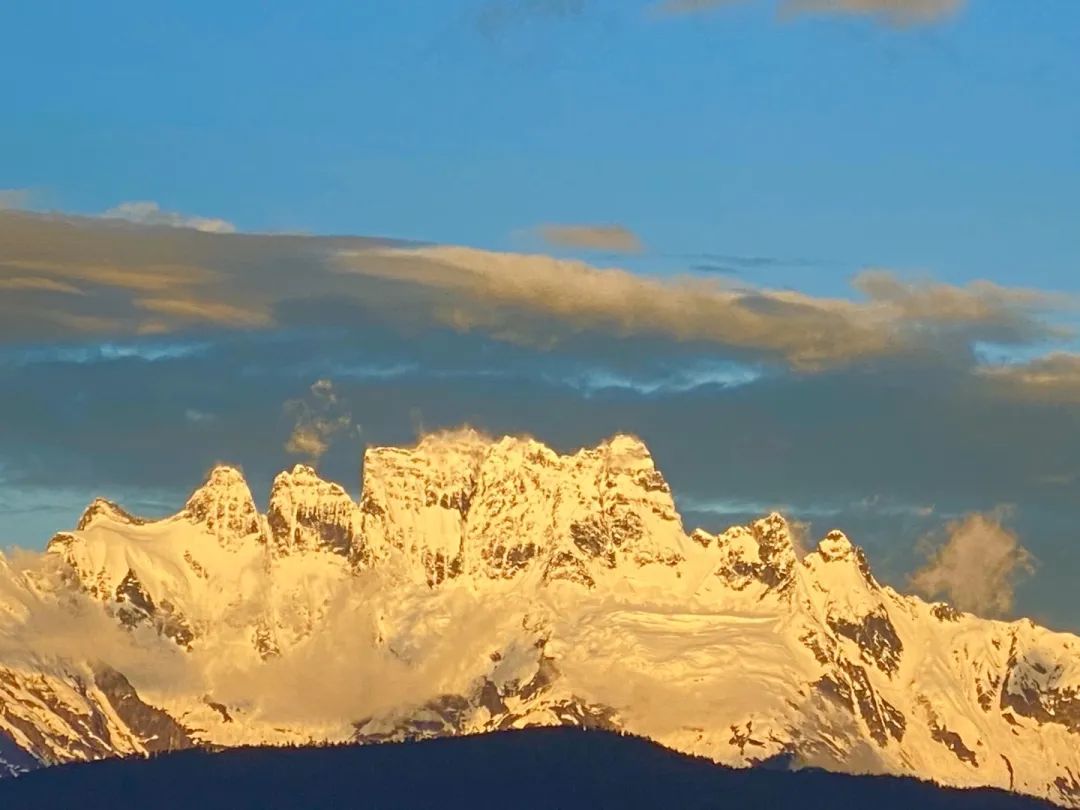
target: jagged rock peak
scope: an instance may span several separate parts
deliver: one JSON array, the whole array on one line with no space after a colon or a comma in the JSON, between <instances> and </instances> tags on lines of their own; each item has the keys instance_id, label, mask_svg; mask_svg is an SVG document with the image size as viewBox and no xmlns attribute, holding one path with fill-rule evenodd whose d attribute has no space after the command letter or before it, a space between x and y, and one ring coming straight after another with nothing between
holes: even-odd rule
<instances>
[{"instance_id":1,"label":"jagged rock peak","mask_svg":"<svg viewBox=\"0 0 1080 810\"><path fill-rule=\"evenodd\" d=\"M789 553L794 556L794 543L790 525L786 518L778 512L774 512L751 523L751 529L760 546L773 554L785 555Z\"/></svg>"},{"instance_id":2,"label":"jagged rock peak","mask_svg":"<svg viewBox=\"0 0 1080 810\"><path fill-rule=\"evenodd\" d=\"M364 550L370 558L394 553L419 562L428 583L433 585L469 572L500 579L512 578L532 567L545 572L545 578L592 583L598 571L615 569L621 560L639 566L660 563L671 567L684 557L686 543L670 490L640 438L618 435L594 447L563 455L532 438L507 436L496 440L469 429L426 436L413 449L373 448L366 453L361 506Z\"/></svg>"},{"instance_id":3,"label":"jagged rock peak","mask_svg":"<svg viewBox=\"0 0 1080 810\"><path fill-rule=\"evenodd\" d=\"M274 480L268 505L267 520L275 554L283 556L295 550L316 549L326 550L345 555L349 554L359 521L356 504L341 485L323 480L311 466L297 464L292 471L281 472Z\"/></svg>"},{"instance_id":4,"label":"jagged rock peak","mask_svg":"<svg viewBox=\"0 0 1080 810\"><path fill-rule=\"evenodd\" d=\"M720 562L714 574L736 591L763 587L765 592L784 594L790 592L795 578L797 559L790 526L783 516L775 512L751 523L749 527L734 526L717 537L717 544L720 554Z\"/></svg>"},{"instance_id":5,"label":"jagged rock peak","mask_svg":"<svg viewBox=\"0 0 1080 810\"><path fill-rule=\"evenodd\" d=\"M103 498L96 498L83 513L77 524L77 530L83 530L103 519L131 525L141 525L147 521L132 515L115 503Z\"/></svg>"},{"instance_id":6,"label":"jagged rock peak","mask_svg":"<svg viewBox=\"0 0 1080 810\"><path fill-rule=\"evenodd\" d=\"M313 467L303 464L297 464L290 470L283 471L275 477L272 487L272 497L274 492L288 488L315 488L324 489L328 488L345 494L345 489L338 484L323 479Z\"/></svg>"},{"instance_id":7,"label":"jagged rock peak","mask_svg":"<svg viewBox=\"0 0 1080 810\"><path fill-rule=\"evenodd\" d=\"M644 441L635 435L622 433L618 433L601 443L600 447L608 449L612 453L635 455L651 458L651 453Z\"/></svg>"},{"instance_id":8,"label":"jagged rock peak","mask_svg":"<svg viewBox=\"0 0 1080 810\"><path fill-rule=\"evenodd\" d=\"M181 513L182 517L201 525L217 538L224 547L233 547L244 538L254 535L261 535L260 517L249 487L243 475L237 468L226 465L218 465L211 470L204 484L192 494Z\"/></svg>"},{"instance_id":9,"label":"jagged rock peak","mask_svg":"<svg viewBox=\"0 0 1080 810\"><path fill-rule=\"evenodd\" d=\"M863 550L852 543L844 533L838 530L833 530L820 540L814 552L808 555L804 561L804 565L811 570L818 570L820 575L824 576L826 571L835 571L845 565L858 573L869 586L877 588L877 583L872 573L869 562Z\"/></svg>"},{"instance_id":10,"label":"jagged rock peak","mask_svg":"<svg viewBox=\"0 0 1080 810\"><path fill-rule=\"evenodd\" d=\"M837 530L833 530L820 540L816 550L826 562L830 562L850 559L857 553L857 549L843 532Z\"/></svg>"},{"instance_id":11,"label":"jagged rock peak","mask_svg":"<svg viewBox=\"0 0 1080 810\"><path fill-rule=\"evenodd\" d=\"M481 455L488 453L513 451L525 453L537 452L554 457L574 457L584 455L609 455L635 457L651 460L651 454L645 443L637 436L622 433L616 434L592 447L583 447L575 453L563 454L559 453L546 444L528 435L506 435L496 438L470 427L464 427L458 429L437 431L424 434L413 448L405 448L388 446L368 448L368 453L377 454L391 452L406 454L440 454L447 453Z\"/></svg>"},{"instance_id":12,"label":"jagged rock peak","mask_svg":"<svg viewBox=\"0 0 1080 810\"><path fill-rule=\"evenodd\" d=\"M234 487L238 486L246 488L247 484L246 480L242 472L239 468L225 464L218 464L213 467L207 475L203 488L212 487Z\"/></svg>"}]
</instances>

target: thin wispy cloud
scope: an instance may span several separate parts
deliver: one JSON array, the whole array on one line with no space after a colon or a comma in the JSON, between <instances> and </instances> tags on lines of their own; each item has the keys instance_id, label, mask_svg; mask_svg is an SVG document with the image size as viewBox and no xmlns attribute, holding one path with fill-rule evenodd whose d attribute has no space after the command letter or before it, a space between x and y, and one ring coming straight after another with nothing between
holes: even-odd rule
<instances>
[{"instance_id":1,"label":"thin wispy cloud","mask_svg":"<svg viewBox=\"0 0 1080 810\"><path fill-rule=\"evenodd\" d=\"M954 14L964 7L968 0L786 0L782 7L784 13L796 14L805 13L825 13L855 15L871 15L897 25L927 24L941 21Z\"/></svg>"},{"instance_id":2,"label":"thin wispy cloud","mask_svg":"<svg viewBox=\"0 0 1080 810\"><path fill-rule=\"evenodd\" d=\"M255 307L247 307L220 301L202 299L195 297L180 297L176 298L137 298L134 303L137 308L161 319L144 321L139 327L139 333L155 333L172 331L182 324L213 324L235 328L253 328L269 326L272 322L271 315L266 310Z\"/></svg>"},{"instance_id":3,"label":"thin wispy cloud","mask_svg":"<svg viewBox=\"0 0 1080 810\"><path fill-rule=\"evenodd\" d=\"M643 244L640 238L632 231L624 226L615 224L588 225L558 224L546 224L538 227L536 231L549 245L561 248L583 249L589 251L621 253L637 253L643 251Z\"/></svg>"},{"instance_id":4,"label":"thin wispy cloud","mask_svg":"<svg viewBox=\"0 0 1080 810\"><path fill-rule=\"evenodd\" d=\"M31 198L31 193L29 189L13 188L15 189L0 189L0 210L13 209L22 209L29 205Z\"/></svg>"},{"instance_id":5,"label":"thin wispy cloud","mask_svg":"<svg viewBox=\"0 0 1080 810\"><path fill-rule=\"evenodd\" d=\"M157 202L150 201L130 201L119 204L100 215L105 218L120 219L139 224L165 226L179 228L187 228L210 233L233 233L237 230L233 224L223 219L188 215L161 209Z\"/></svg>"},{"instance_id":6,"label":"thin wispy cloud","mask_svg":"<svg viewBox=\"0 0 1080 810\"><path fill-rule=\"evenodd\" d=\"M807 14L824 14L866 16L899 26L907 26L940 22L960 11L966 4L967 0L780 0L778 7L781 18ZM752 1L748 0L664 0L655 7L661 14L682 15L698 14Z\"/></svg>"},{"instance_id":7,"label":"thin wispy cloud","mask_svg":"<svg viewBox=\"0 0 1080 810\"><path fill-rule=\"evenodd\" d=\"M534 20L555 20L576 17L585 11L588 0L487 0L475 14L475 25L482 34L493 37L500 35L509 28Z\"/></svg>"},{"instance_id":8,"label":"thin wispy cloud","mask_svg":"<svg viewBox=\"0 0 1080 810\"><path fill-rule=\"evenodd\" d=\"M73 285L55 279L40 277L27 276L23 277L14 276L12 277L0 278L0 290L17 291L28 291L51 292L79 295L84 294L81 289Z\"/></svg>"}]
</instances>

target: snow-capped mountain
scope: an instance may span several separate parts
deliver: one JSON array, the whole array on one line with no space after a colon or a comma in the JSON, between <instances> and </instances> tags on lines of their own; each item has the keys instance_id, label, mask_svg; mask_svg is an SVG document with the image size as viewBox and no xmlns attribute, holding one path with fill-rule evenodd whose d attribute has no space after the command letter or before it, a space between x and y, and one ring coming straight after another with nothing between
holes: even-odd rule
<instances>
[{"instance_id":1,"label":"snow-capped mountain","mask_svg":"<svg viewBox=\"0 0 1080 810\"><path fill-rule=\"evenodd\" d=\"M786 520L775 514L718 535L684 530L668 486L642 442L626 435L568 456L526 438L489 439L465 430L426 437L414 449L378 448L366 452L360 501L303 465L277 476L263 516L238 470L218 466L176 516L146 522L101 499L90 506L74 531L57 534L44 555L0 562L0 759L12 773L35 765L196 745L398 739L555 724L599 726L644 735L676 749L739 766L774 759L846 771L908 774L956 786L995 785L1080 808L1080 638L1031 624L990 621L901 594L876 582L864 553L838 531L799 558Z\"/></svg>"}]
</instances>

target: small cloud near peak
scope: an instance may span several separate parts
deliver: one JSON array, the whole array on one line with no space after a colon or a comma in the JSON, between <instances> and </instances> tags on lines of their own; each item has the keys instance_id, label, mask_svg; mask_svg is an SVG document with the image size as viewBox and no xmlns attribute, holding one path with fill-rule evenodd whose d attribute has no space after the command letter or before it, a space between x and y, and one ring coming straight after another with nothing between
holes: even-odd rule
<instances>
[{"instance_id":1,"label":"small cloud near peak","mask_svg":"<svg viewBox=\"0 0 1080 810\"><path fill-rule=\"evenodd\" d=\"M1009 510L999 508L988 513L974 513L947 525L945 539L936 543L931 539L923 542L928 555L927 563L911 577L911 585L920 593L930 598L944 597L959 609L985 616L1004 616L1013 610L1016 581L1035 571L1035 558L1020 542L1017 534L1003 524Z\"/></svg>"},{"instance_id":2,"label":"small cloud near peak","mask_svg":"<svg viewBox=\"0 0 1080 810\"><path fill-rule=\"evenodd\" d=\"M306 397L285 403L285 412L295 418L293 430L285 445L286 453L308 459L313 463L318 463L336 437L348 431L353 424L351 412L340 398L332 381L328 379L321 379L312 384Z\"/></svg>"},{"instance_id":3,"label":"small cloud near peak","mask_svg":"<svg viewBox=\"0 0 1080 810\"><path fill-rule=\"evenodd\" d=\"M643 245L639 237L632 231L624 226L615 224L585 225L561 224L547 224L537 227L536 232L549 244L557 247L582 249L593 251L628 253L637 253L642 251Z\"/></svg>"}]
</instances>

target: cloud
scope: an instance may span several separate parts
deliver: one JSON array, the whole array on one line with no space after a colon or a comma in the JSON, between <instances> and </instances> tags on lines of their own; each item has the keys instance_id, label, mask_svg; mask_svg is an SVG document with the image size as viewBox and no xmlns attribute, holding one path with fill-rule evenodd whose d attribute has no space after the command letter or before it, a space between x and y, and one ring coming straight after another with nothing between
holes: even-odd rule
<instances>
[{"instance_id":1,"label":"cloud","mask_svg":"<svg viewBox=\"0 0 1080 810\"><path fill-rule=\"evenodd\" d=\"M991 365L979 369L980 376L1001 392L1015 397L1060 404L1080 404L1080 354L1058 352L1022 363Z\"/></svg>"},{"instance_id":2,"label":"cloud","mask_svg":"<svg viewBox=\"0 0 1080 810\"><path fill-rule=\"evenodd\" d=\"M52 276L93 285L143 292L157 292L197 286L211 283L216 280L213 274L200 267L147 262L136 266L124 266L120 264L97 264L76 259L68 261L52 261L14 256L6 258L0 254L0 266Z\"/></svg>"},{"instance_id":3,"label":"cloud","mask_svg":"<svg viewBox=\"0 0 1080 810\"><path fill-rule=\"evenodd\" d=\"M0 277L0 290L19 291L35 291L54 292L79 295L84 293L79 288L61 281L49 278L28 276L24 277L13 276L15 277Z\"/></svg>"},{"instance_id":4,"label":"cloud","mask_svg":"<svg viewBox=\"0 0 1080 810\"><path fill-rule=\"evenodd\" d=\"M905 281L886 270L867 270L856 275L851 284L872 302L888 307L898 318L912 324L960 329L973 326L982 327L983 340L1000 340L1004 342L1025 343L1068 336L1068 330L1052 325L1047 320L1016 317L1019 313L1052 313L1076 308L1080 304L1075 296L1030 289L1004 286L985 280L975 280L964 286L948 285L931 280Z\"/></svg>"},{"instance_id":5,"label":"cloud","mask_svg":"<svg viewBox=\"0 0 1080 810\"><path fill-rule=\"evenodd\" d=\"M557 247L583 249L593 251L628 253L637 253L643 249L642 243L637 235L622 225L585 225L547 224L538 227L537 232L546 242Z\"/></svg>"},{"instance_id":6,"label":"cloud","mask_svg":"<svg viewBox=\"0 0 1080 810\"><path fill-rule=\"evenodd\" d=\"M745 362L787 365L806 372L882 360L933 354L969 364L974 341L1024 346L1063 336L1051 319L1080 305L1068 297L977 281L963 286L906 278L879 269L856 276L850 298L829 298L742 284L718 276L655 277L574 260L449 246L414 247L376 239L208 233L190 229L149 227L107 220L1 212L0 217L0 284L10 293L0 297L0 341L15 342L183 332L209 328L260 330L283 326L323 326L333 317L346 329L360 317L416 333L445 328L513 343L549 348L575 341L584 346L634 337L656 342L707 346Z\"/></svg>"},{"instance_id":7,"label":"cloud","mask_svg":"<svg viewBox=\"0 0 1080 810\"><path fill-rule=\"evenodd\" d=\"M663 0L656 7L657 11L664 14L680 15L701 13L713 10L723 6L728 6L742 1L740 0Z\"/></svg>"},{"instance_id":8,"label":"cloud","mask_svg":"<svg viewBox=\"0 0 1080 810\"><path fill-rule=\"evenodd\" d=\"M154 201L131 201L122 203L104 212L101 216L105 218L120 219L140 224L192 229L210 233L233 233L237 230L232 223L222 219L191 216L163 210Z\"/></svg>"},{"instance_id":9,"label":"cloud","mask_svg":"<svg viewBox=\"0 0 1080 810\"><path fill-rule=\"evenodd\" d=\"M932 540L927 542L929 558L925 566L912 575L911 584L917 591L930 598L944 597L959 609L985 616L1000 616L1009 614L1013 609L1016 583L1021 577L1034 573L1035 557L1019 543L1017 535L1002 524L1008 511L1000 508L990 513L976 513L946 525L947 539L935 546Z\"/></svg>"},{"instance_id":10,"label":"cloud","mask_svg":"<svg viewBox=\"0 0 1080 810\"><path fill-rule=\"evenodd\" d=\"M957 12L966 5L967 0L782 0L780 8L783 15L816 13L858 15L876 17L894 25L905 26L938 22ZM736 4L747 0L663 0L656 8L662 13L680 15L701 13Z\"/></svg>"},{"instance_id":11,"label":"cloud","mask_svg":"<svg viewBox=\"0 0 1080 810\"><path fill-rule=\"evenodd\" d=\"M193 298L139 298L134 301L136 307L158 316L163 316L164 320L148 321L140 326L140 333L156 333L173 331L177 324L198 323L208 323L237 328L263 327L270 324L272 319L269 313L261 309L240 306L223 302Z\"/></svg>"},{"instance_id":12,"label":"cloud","mask_svg":"<svg viewBox=\"0 0 1080 810\"><path fill-rule=\"evenodd\" d=\"M102 604L81 593L69 590L70 576L57 555L16 550L8 558L0 553L0 598L16 609L4 617L3 631L0 635L0 657L9 666L52 658L75 661L104 661L123 670L143 687L164 691L189 688L198 681L198 675L185 654L153 632L128 632L104 610Z\"/></svg>"},{"instance_id":13,"label":"cloud","mask_svg":"<svg viewBox=\"0 0 1080 810\"><path fill-rule=\"evenodd\" d=\"M29 205L32 197L32 192L28 189L0 189L0 210L15 209L23 209Z\"/></svg>"},{"instance_id":14,"label":"cloud","mask_svg":"<svg viewBox=\"0 0 1080 810\"><path fill-rule=\"evenodd\" d=\"M295 426L285 446L286 453L306 458L316 464L329 448L331 441L337 436L349 430L352 425L351 413L339 398L331 380L321 378L312 385L306 398L286 402L285 412L295 417Z\"/></svg>"},{"instance_id":15,"label":"cloud","mask_svg":"<svg viewBox=\"0 0 1080 810\"><path fill-rule=\"evenodd\" d=\"M547 256L489 252L469 248L437 247L379 249L342 254L342 270L349 274L392 281L433 293L426 315L462 331L481 330L508 340L549 345L567 334L595 330L619 336L641 335L683 342L699 341L783 361L803 370L816 370L876 358L896 357L921 351L942 352L944 336L965 346L973 340L1032 341L1059 335L1040 315L1061 303L1053 295L977 282L964 286L903 280L879 270L856 277L855 284L866 300L815 297L791 291L727 285L700 278L661 279Z\"/></svg>"},{"instance_id":16,"label":"cloud","mask_svg":"<svg viewBox=\"0 0 1080 810\"><path fill-rule=\"evenodd\" d=\"M488 0L479 10L475 17L475 23L478 30L486 36L494 37L501 35L506 29L532 19L547 19L552 20L578 16L583 13L587 4L587 0Z\"/></svg>"},{"instance_id":17,"label":"cloud","mask_svg":"<svg viewBox=\"0 0 1080 810\"><path fill-rule=\"evenodd\" d=\"M789 13L827 13L857 15L871 15L879 17L895 25L925 24L939 21L957 12L965 6L967 0L786 0L784 7Z\"/></svg>"}]
</instances>

